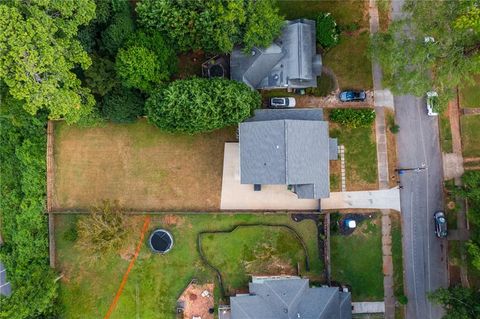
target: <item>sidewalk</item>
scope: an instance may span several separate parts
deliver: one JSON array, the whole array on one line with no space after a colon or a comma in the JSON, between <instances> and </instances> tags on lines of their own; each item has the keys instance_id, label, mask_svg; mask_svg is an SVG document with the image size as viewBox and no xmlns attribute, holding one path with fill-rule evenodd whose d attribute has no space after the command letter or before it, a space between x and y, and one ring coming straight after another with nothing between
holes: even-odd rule
<instances>
[{"instance_id":1,"label":"sidewalk","mask_svg":"<svg viewBox=\"0 0 480 319\"><path fill-rule=\"evenodd\" d=\"M381 190L388 189L389 179L387 141L386 133L385 112L384 107L394 107L393 102L393 97L390 92L383 90L382 83L382 71L378 62L372 60L372 72L375 96L379 100L375 102L375 110L376 114L375 125L377 149L378 172L379 186ZM382 254L384 278L384 310L386 319L393 319L395 316L395 301L393 285L393 266L391 250L391 245L392 241L391 234L391 228L390 211L387 209L382 209ZM379 32L379 15L377 5L375 0L370 0L369 7L369 11L370 33L373 34ZM400 211L399 191L397 189L398 197L398 207L397 211Z\"/></svg>"}]
</instances>

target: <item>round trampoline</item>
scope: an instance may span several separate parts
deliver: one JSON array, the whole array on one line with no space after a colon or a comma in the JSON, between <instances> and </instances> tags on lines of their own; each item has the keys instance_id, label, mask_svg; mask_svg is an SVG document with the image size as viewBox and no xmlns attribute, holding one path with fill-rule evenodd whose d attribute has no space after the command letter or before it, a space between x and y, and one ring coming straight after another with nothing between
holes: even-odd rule
<instances>
[{"instance_id":1,"label":"round trampoline","mask_svg":"<svg viewBox=\"0 0 480 319\"><path fill-rule=\"evenodd\" d=\"M211 66L210 66L208 71L210 77L224 77L225 74L223 66L219 64L215 64Z\"/></svg>"},{"instance_id":2,"label":"round trampoline","mask_svg":"<svg viewBox=\"0 0 480 319\"><path fill-rule=\"evenodd\" d=\"M149 240L149 245L151 249L154 253L157 253L164 254L171 250L173 246L173 238L171 234L167 231L163 229L157 229L151 233Z\"/></svg>"}]
</instances>

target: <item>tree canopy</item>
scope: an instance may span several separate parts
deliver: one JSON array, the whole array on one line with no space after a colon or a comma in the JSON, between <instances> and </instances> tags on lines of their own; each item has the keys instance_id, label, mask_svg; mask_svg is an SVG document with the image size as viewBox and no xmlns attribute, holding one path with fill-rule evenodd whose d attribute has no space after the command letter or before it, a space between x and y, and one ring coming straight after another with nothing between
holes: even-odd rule
<instances>
[{"instance_id":1,"label":"tree canopy","mask_svg":"<svg viewBox=\"0 0 480 319\"><path fill-rule=\"evenodd\" d=\"M12 287L12 295L7 298L0 296L0 318L4 319L37 318L50 318L54 310L54 304L58 287L54 280L54 271L49 267L48 258L48 234L47 217L45 213L46 169L45 159L46 145L46 134L45 129L46 115L43 110L36 116L32 116L24 110L24 102L14 99L0 81L0 94L2 98L2 107L0 111L0 172L1 178L0 199L0 215L2 223L1 227L4 243L0 248L0 259L7 269L8 280Z\"/></svg>"},{"instance_id":2,"label":"tree canopy","mask_svg":"<svg viewBox=\"0 0 480 319\"><path fill-rule=\"evenodd\" d=\"M143 26L164 32L172 43L181 51L202 49L209 52L230 52L236 44L244 43L248 46L267 46L279 35L284 18L279 15L275 0L256 1L234 0L179 1L169 0L143 0L138 3L136 8L140 22Z\"/></svg>"},{"instance_id":3,"label":"tree canopy","mask_svg":"<svg viewBox=\"0 0 480 319\"><path fill-rule=\"evenodd\" d=\"M443 318L446 319L475 319L480 317L480 303L478 302L480 299L480 292L477 290L459 287L453 287L448 289L442 288L438 289L429 295L429 299L438 304L441 304L444 308L446 312Z\"/></svg>"},{"instance_id":4,"label":"tree canopy","mask_svg":"<svg viewBox=\"0 0 480 319\"><path fill-rule=\"evenodd\" d=\"M62 1L46 0L25 2L21 1L8 1L0 4L0 49L0 77L8 86L10 94L17 99L24 101L23 107L31 114L36 114L38 110L45 109L49 110L49 117L55 119L63 117L69 122L75 122L81 117L91 112L94 100L88 89L82 87L80 81L72 70L77 67L87 69L91 63L90 59L77 39L78 26L86 24L95 16L95 5L92 0L82 0L71 2L67 5Z\"/></svg>"},{"instance_id":5,"label":"tree canopy","mask_svg":"<svg viewBox=\"0 0 480 319\"><path fill-rule=\"evenodd\" d=\"M438 91L443 103L452 97L455 87L465 85L472 81L472 76L480 71L480 30L474 17L478 13L473 0L440 1L434 5L427 1L421 1L407 0L405 5L406 17L402 20L392 23L387 32L376 34L372 40L372 52L374 57L378 59L383 68L385 85L391 88L395 94L413 94L417 96L422 96L428 91L434 90Z\"/></svg>"},{"instance_id":6,"label":"tree canopy","mask_svg":"<svg viewBox=\"0 0 480 319\"><path fill-rule=\"evenodd\" d=\"M254 109L260 106L260 96L258 92L252 90L243 83L222 79L211 79L193 78L186 80L177 80L153 93L147 100L145 106L149 121L162 129L172 132L197 133L210 131L231 125L235 125L249 117Z\"/></svg>"},{"instance_id":7,"label":"tree canopy","mask_svg":"<svg viewBox=\"0 0 480 319\"><path fill-rule=\"evenodd\" d=\"M141 31L137 31L127 42L125 48L120 49L116 58L116 69L118 74L122 80L122 82L126 87L137 88L143 91L147 92L151 90L157 85L170 79L170 75L176 70L177 59L173 50L166 43L161 35L157 32L151 34Z\"/></svg>"}]
</instances>

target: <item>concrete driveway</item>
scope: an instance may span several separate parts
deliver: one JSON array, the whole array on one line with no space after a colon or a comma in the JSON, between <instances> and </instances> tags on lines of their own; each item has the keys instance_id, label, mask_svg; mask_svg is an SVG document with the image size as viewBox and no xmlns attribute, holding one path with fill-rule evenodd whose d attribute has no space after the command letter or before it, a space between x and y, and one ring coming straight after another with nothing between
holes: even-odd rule
<instances>
[{"instance_id":1,"label":"concrete driveway","mask_svg":"<svg viewBox=\"0 0 480 319\"><path fill-rule=\"evenodd\" d=\"M372 209L389 209L400 210L400 200L398 188L386 190L347 192L334 192L330 194L330 198L320 200L306 199L298 199L296 195L287 189L287 185L262 185L261 191L255 192L252 185L246 185L240 184L240 164L239 147L238 143L225 143L225 145L222 185L221 204L221 210L295 210L318 211L321 205L321 209L351 209L355 208Z\"/></svg>"}]
</instances>

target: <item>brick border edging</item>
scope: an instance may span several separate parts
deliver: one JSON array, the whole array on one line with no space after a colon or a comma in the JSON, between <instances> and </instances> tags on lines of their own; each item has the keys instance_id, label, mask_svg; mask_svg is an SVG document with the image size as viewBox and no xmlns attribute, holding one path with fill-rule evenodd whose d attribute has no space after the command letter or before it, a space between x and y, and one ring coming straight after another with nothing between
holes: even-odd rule
<instances>
[{"instance_id":1,"label":"brick border edging","mask_svg":"<svg viewBox=\"0 0 480 319\"><path fill-rule=\"evenodd\" d=\"M46 160L46 190L47 194L46 203L46 211L48 215L48 225L49 247L49 260L51 268L55 268L56 262L56 248L54 234L55 236L54 223L54 218L53 213L52 204L54 173L54 156L53 152L54 138L54 123L50 120L48 120L47 125L47 131Z\"/></svg>"}]
</instances>

